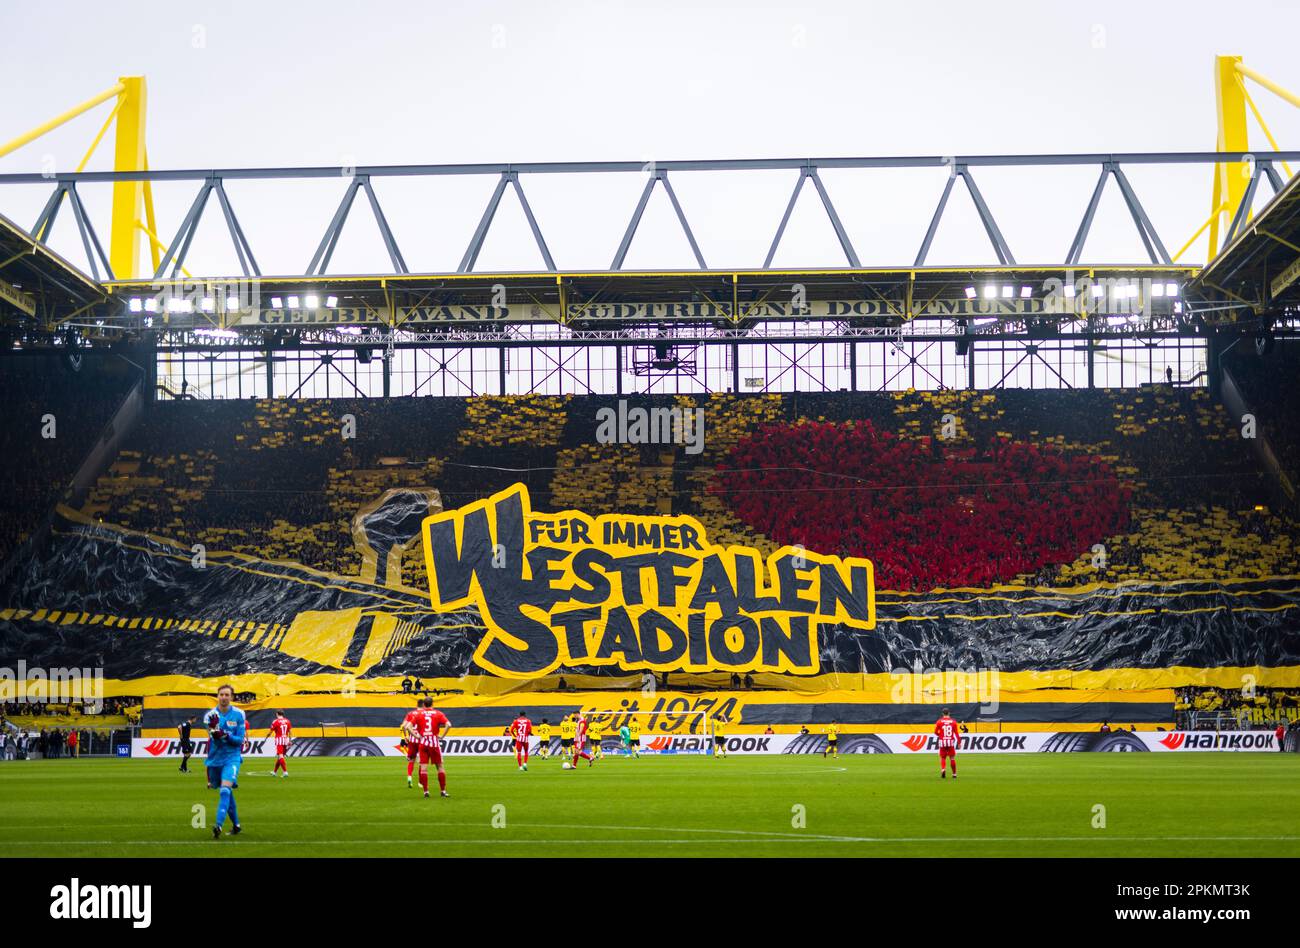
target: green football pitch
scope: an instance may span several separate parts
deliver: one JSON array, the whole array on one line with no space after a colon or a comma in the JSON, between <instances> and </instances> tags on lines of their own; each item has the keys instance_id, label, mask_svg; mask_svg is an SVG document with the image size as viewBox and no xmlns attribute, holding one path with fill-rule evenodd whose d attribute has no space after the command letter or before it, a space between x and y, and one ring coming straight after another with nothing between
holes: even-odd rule
<instances>
[{"instance_id":1,"label":"green football pitch","mask_svg":"<svg viewBox=\"0 0 1300 948\"><path fill-rule=\"evenodd\" d=\"M858 755L831 759L810 756L609 758L574 772L535 757L527 773L518 772L512 758L449 758L449 799L428 798L406 786L404 759L310 758L292 760L289 779L272 778L267 759L246 760L237 797L244 833L216 840L195 822L214 819L217 795L205 789L201 764L186 776L173 761L67 760L0 763L0 854L13 856L1002 856L1300 856L1300 754L1079 754L965 755L958 780L939 780L935 756Z\"/></svg>"}]
</instances>

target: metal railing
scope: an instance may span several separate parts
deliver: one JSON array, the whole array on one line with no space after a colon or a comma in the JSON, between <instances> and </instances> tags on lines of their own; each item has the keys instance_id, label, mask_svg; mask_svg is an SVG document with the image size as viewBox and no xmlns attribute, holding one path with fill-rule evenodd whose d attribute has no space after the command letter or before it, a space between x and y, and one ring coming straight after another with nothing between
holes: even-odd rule
<instances>
[{"instance_id":1,"label":"metal railing","mask_svg":"<svg viewBox=\"0 0 1300 948\"><path fill-rule=\"evenodd\" d=\"M1252 708L1234 708L1236 709L1192 710L1185 712L1189 730L1239 730L1274 729L1280 724L1285 726L1300 717L1300 711L1272 708L1258 709L1264 711L1256 721Z\"/></svg>"}]
</instances>

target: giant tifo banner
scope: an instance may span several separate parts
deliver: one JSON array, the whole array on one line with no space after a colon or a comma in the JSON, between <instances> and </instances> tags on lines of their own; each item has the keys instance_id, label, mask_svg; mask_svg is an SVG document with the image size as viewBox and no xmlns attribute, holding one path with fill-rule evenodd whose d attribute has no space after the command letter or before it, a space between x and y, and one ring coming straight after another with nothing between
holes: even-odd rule
<instances>
[{"instance_id":1,"label":"giant tifo banner","mask_svg":"<svg viewBox=\"0 0 1300 948\"><path fill-rule=\"evenodd\" d=\"M962 735L958 754L1109 752L1276 752L1280 749L1272 731L1203 731L1135 732L1120 731L1108 733L1044 732ZM289 749L289 757L406 757L396 738L342 737L325 738L309 736L296 739ZM918 755L938 752L933 734L841 734L837 747L840 754L887 754ZM826 746L825 735L725 735L728 755L821 754ZM513 740L506 737L451 737L441 742L444 756L505 756L514 754ZM647 755L707 754L713 751L713 740L705 736L687 735L643 737L640 752ZM180 757L180 741L172 738L134 738L130 755L139 759ZM245 742L244 756L255 758L275 757L275 748L268 738L254 738ZM604 746L607 755L618 756L624 753L617 740L606 739ZM206 754L206 739L196 741L195 755ZM558 754L559 739L552 737L547 749ZM534 738L529 751L535 756L541 743Z\"/></svg>"},{"instance_id":2,"label":"giant tifo banner","mask_svg":"<svg viewBox=\"0 0 1300 948\"><path fill-rule=\"evenodd\" d=\"M59 507L42 553L16 567L0 582L0 691L18 702L34 677L91 667L107 697L214 691L222 681L262 696L327 691L392 693L408 678L445 691L497 695L516 689L557 688L562 676L570 689L641 688L647 678L692 673L695 686L726 691L733 676L751 676L757 687L824 696L837 691L887 691L915 668L915 684L931 698L952 688L928 683L931 668L995 675L1002 695L1060 689L1083 691L1166 689L1185 685L1293 687L1300 683L1300 577L1109 584L1060 589L1006 586L901 593L875 590L870 562L785 548L766 558L748 547L719 547L692 517L631 517L602 512L538 513L523 484L480 503L444 512L435 490L393 490L359 515L370 532L363 572L344 576L300 564L209 548L200 564L189 540L136 532ZM408 537L393 525L423 524L431 591L401 585L395 552Z\"/></svg>"},{"instance_id":3,"label":"giant tifo banner","mask_svg":"<svg viewBox=\"0 0 1300 948\"><path fill-rule=\"evenodd\" d=\"M526 487L517 485L480 503L429 517L423 525L433 609L443 611L475 606L487 629L474 653L474 663L500 676L529 678L546 675L563 666L616 666L624 670L816 673L820 668L819 629L824 625L864 631L876 627L872 563L865 559L825 556L789 546L775 551L765 562L755 549L735 546L723 549L710 543L703 525L690 516L589 515L571 510L552 515L532 512Z\"/></svg>"}]
</instances>

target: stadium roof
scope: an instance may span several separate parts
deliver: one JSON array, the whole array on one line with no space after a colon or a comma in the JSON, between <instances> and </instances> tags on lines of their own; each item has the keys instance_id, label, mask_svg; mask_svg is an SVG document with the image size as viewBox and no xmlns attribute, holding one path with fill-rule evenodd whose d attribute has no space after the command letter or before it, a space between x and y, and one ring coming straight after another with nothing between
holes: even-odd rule
<instances>
[{"instance_id":1,"label":"stadium roof","mask_svg":"<svg viewBox=\"0 0 1300 948\"><path fill-rule=\"evenodd\" d=\"M1245 225L1223 251L1198 274L1191 286L1205 296L1223 296L1271 313L1300 305L1300 175L1292 178L1261 212Z\"/></svg>"},{"instance_id":2,"label":"stadium roof","mask_svg":"<svg viewBox=\"0 0 1300 948\"><path fill-rule=\"evenodd\" d=\"M105 288L42 243L35 240L13 221L0 214L0 321L17 323L30 318L49 325L109 302L110 296Z\"/></svg>"}]
</instances>

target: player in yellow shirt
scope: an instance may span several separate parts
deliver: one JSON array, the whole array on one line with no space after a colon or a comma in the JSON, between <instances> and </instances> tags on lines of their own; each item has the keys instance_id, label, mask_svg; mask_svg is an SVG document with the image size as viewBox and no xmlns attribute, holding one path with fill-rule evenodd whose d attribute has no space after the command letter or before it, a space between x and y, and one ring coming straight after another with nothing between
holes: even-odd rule
<instances>
[{"instance_id":1,"label":"player in yellow shirt","mask_svg":"<svg viewBox=\"0 0 1300 948\"><path fill-rule=\"evenodd\" d=\"M561 742L561 756L567 762L573 755L574 740L576 735L576 722L572 716L565 716L559 725Z\"/></svg>"},{"instance_id":2,"label":"player in yellow shirt","mask_svg":"<svg viewBox=\"0 0 1300 948\"><path fill-rule=\"evenodd\" d=\"M605 723L593 715L588 730L588 739L592 746L593 758L598 759L603 758L603 744Z\"/></svg>"},{"instance_id":3,"label":"player in yellow shirt","mask_svg":"<svg viewBox=\"0 0 1300 948\"><path fill-rule=\"evenodd\" d=\"M726 722L720 717L714 717L712 721L714 737L714 752L715 758L722 758L726 756L726 741L725 736Z\"/></svg>"},{"instance_id":4,"label":"player in yellow shirt","mask_svg":"<svg viewBox=\"0 0 1300 948\"><path fill-rule=\"evenodd\" d=\"M838 745L839 725L837 721L833 721L827 730L827 743L823 750L823 758L826 758L829 752L830 756L838 758Z\"/></svg>"},{"instance_id":5,"label":"player in yellow shirt","mask_svg":"<svg viewBox=\"0 0 1300 948\"><path fill-rule=\"evenodd\" d=\"M549 757L549 749L552 736L552 727L546 718L543 718L541 723L536 727L535 732L539 742L538 751L539 758L545 758Z\"/></svg>"}]
</instances>

